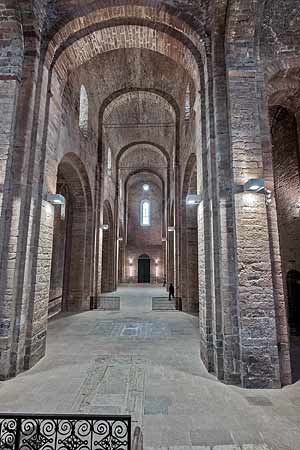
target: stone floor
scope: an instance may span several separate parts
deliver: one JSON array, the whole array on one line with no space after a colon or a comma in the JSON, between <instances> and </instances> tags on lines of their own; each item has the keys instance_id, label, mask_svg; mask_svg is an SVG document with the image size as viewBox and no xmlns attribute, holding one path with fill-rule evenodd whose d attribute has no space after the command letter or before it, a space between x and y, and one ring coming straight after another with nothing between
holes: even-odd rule
<instances>
[{"instance_id":1,"label":"stone floor","mask_svg":"<svg viewBox=\"0 0 300 450\"><path fill-rule=\"evenodd\" d=\"M0 412L72 412L106 414L131 414L134 421L143 426L145 449L198 450L300 450L300 383L280 390L245 390L235 387L223 385L207 372L199 358L199 341L197 321L194 317L179 312L152 311L151 297L167 295L161 288L149 287L122 287L115 295L121 297L121 310L116 312L93 311L75 315L65 315L51 321L49 326L47 356L31 370L11 380L0 383Z\"/></svg>"}]
</instances>

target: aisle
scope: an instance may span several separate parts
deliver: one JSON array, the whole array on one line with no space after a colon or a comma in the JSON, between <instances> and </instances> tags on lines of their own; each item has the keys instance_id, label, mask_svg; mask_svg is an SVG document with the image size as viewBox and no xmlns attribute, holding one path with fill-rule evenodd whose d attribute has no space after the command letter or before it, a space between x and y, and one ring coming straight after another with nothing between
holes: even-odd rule
<instances>
[{"instance_id":1,"label":"aisle","mask_svg":"<svg viewBox=\"0 0 300 450\"><path fill-rule=\"evenodd\" d=\"M145 447L156 449L160 447L179 448L185 447L197 450L208 449L222 444L225 449L236 449L233 444L254 444L242 449L282 449L297 450L300 439L299 419L300 413L300 389L296 386L283 390L265 391L251 391L223 385L207 372L199 357L199 331L196 319L183 313L175 312L151 312L151 296L167 295L161 288L143 287L122 287L115 295L121 297L121 312L92 311L80 314L61 317L51 322L49 326L47 356L34 368L12 380L0 384L0 403L2 411L47 412L64 413L131 414L135 422L143 426ZM264 441L268 447L261 447Z\"/></svg>"}]
</instances>

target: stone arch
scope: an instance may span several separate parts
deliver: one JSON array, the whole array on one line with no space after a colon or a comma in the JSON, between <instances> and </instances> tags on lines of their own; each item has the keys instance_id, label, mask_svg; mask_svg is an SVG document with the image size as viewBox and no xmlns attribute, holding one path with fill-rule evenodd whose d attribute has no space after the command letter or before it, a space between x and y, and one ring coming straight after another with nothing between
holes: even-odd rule
<instances>
[{"instance_id":1,"label":"stone arch","mask_svg":"<svg viewBox=\"0 0 300 450\"><path fill-rule=\"evenodd\" d=\"M178 64L186 68L195 85L196 90L200 89L198 67L201 63L201 58L196 48L190 43L188 39L183 39L181 34L173 31L172 28L167 27L164 31L158 31L158 24L149 22L145 23L134 19L131 24L124 25L123 19L118 24L110 23L100 23L96 26L83 30L77 34L77 40L74 35L58 52L59 56L57 54L53 61L55 65L55 70L61 80L65 80L70 72L99 54L108 51L112 51L121 48L143 48L157 52L172 59ZM126 39L126 33L132 34L135 40L133 42ZM78 51L84 47L90 50L85 53ZM145 35L145 38L140 42L138 35ZM115 35L119 36L119 40L114 39ZM140 32L135 33L137 27ZM157 43L155 46L152 42Z\"/></svg>"},{"instance_id":2,"label":"stone arch","mask_svg":"<svg viewBox=\"0 0 300 450\"><path fill-rule=\"evenodd\" d=\"M114 236L115 238L114 229L114 218L112 209L109 201L105 200L103 204L103 224L108 225L108 229L102 229L102 265L101 288L101 292L105 293L107 292L111 292L115 290L115 247Z\"/></svg>"},{"instance_id":3,"label":"stone arch","mask_svg":"<svg viewBox=\"0 0 300 450\"><path fill-rule=\"evenodd\" d=\"M99 111L99 142L98 153L99 163L101 166L101 162L103 153L103 132L104 114L107 107L120 97L127 93L134 92L146 92L162 97L172 108L174 112L175 116L175 160L177 161L179 157L180 141L180 109L177 103L173 97L165 92L157 89L149 88L150 89L141 88L135 87L137 88L124 88L116 91L106 98L102 104Z\"/></svg>"},{"instance_id":4,"label":"stone arch","mask_svg":"<svg viewBox=\"0 0 300 450\"><path fill-rule=\"evenodd\" d=\"M119 151L116 158L116 167L118 167L120 160L125 153L129 150L134 147L145 146L154 147L152 148L156 149L161 152L161 153L165 158L169 167L170 163L170 156L169 154L164 147L156 143L150 141L146 141L140 140L142 141L138 141L132 142L128 144L119 150Z\"/></svg>"},{"instance_id":5,"label":"stone arch","mask_svg":"<svg viewBox=\"0 0 300 450\"><path fill-rule=\"evenodd\" d=\"M182 199L187 196L189 189L190 179L193 171L197 165L197 160L196 155L195 153L191 153L189 157L185 167L184 174L182 189Z\"/></svg>"},{"instance_id":6,"label":"stone arch","mask_svg":"<svg viewBox=\"0 0 300 450\"><path fill-rule=\"evenodd\" d=\"M167 52L173 58L179 56L178 47L182 45L191 53L192 58L188 58L193 65L193 58L200 63L201 57L205 58L204 44L199 35L186 24L177 18L171 16L164 12L162 7L159 11L153 8L136 6L134 9L126 5L123 9L118 10L114 8L105 8L94 11L89 15L84 16L77 20L71 21L59 30L52 38L49 44L47 58L50 64L55 64L59 57L69 46L74 44L79 39L83 39L90 34L100 32L104 30L105 36L109 38L109 28L121 26L125 29L131 26L147 28L151 30L151 37L154 37L153 33L162 38L163 34L169 35L170 39L168 44L165 48ZM150 40L145 38L143 45L148 45L153 39ZM117 43L116 39L108 40L113 46ZM158 52L163 52L163 46L160 46ZM174 39L178 41L176 45ZM173 52L169 47L172 46ZM174 55L177 51L178 55ZM153 50L153 43L151 47Z\"/></svg>"},{"instance_id":7,"label":"stone arch","mask_svg":"<svg viewBox=\"0 0 300 450\"><path fill-rule=\"evenodd\" d=\"M278 64L276 67L272 66L272 72L269 71L267 80L266 91L269 108L276 106L283 107L294 113L298 113L300 106L300 80L299 82L300 70L299 59L296 61L291 61L290 59L288 64ZM281 69L275 72L275 69Z\"/></svg>"},{"instance_id":8,"label":"stone arch","mask_svg":"<svg viewBox=\"0 0 300 450\"><path fill-rule=\"evenodd\" d=\"M66 203L65 208L65 218L61 217L61 212L55 211L51 278L50 285L50 308L52 299L58 302L61 295L61 303L56 312L63 311L75 311L88 309L92 286L93 233L93 208L92 195L88 177L83 162L73 153L67 153L58 164L57 171L57 185L56 192L64 195Z\"/></svg>"},{"instance_id":9,"label":"stone arch","mask_svg":"<svg viewBox=\"0 0 300 450\"><path fill-rule=\"evenodd\" d=\"M194 42L203 47L206 35L197 22L197 17L185 13L184 9L179 10L167 4L161 5L157 9L157 3L153 0L148 1L146 6L143 1L137 0L133 9L131 4L127 4L126 1L119 3L118 9L111 6L110 0L95 0L92 5L83 6L77 11L73 11L71 19L61 19L49 32L48 37L54 46L61 40L65 39L75 31L78 31L83 26L87 27L93 24L104 20L128 17L149 18L154 21L168 24L176 29L181 31Z\"/></svg>"},{"instance_id":10,"label":"stone arch","mask_svg":"<svg viewBox=\"0 0 300 450\"><path fill-rule=\"evenodd\" d=\"M274 196L275 198L274 206L278 230L277 244L280 257L280 272L282 276L281 280L283 284L283 296L278 289L279 285L275 284L275 296L277 337L279 344L279 353L281 365L281 380L283 385L295 380L295 355L299 354L300 350L289 330L288 320L289 316L289 309L288 274L292 271L300 271L300 240L298 212L298 200L300 193L299 181L300 177L299 162L300 149L299 140L299 120L292 109L286 109L283 101L283 106L279 105L270 108L270 115L272 119L270 153ZM300 375L300 367L298 367L298 378Z\"/></svg>"},{"instance_id":11,"label":"stone arch","mask_svg":"<svg viewBox=\"0 0 300 450\"><path fill-rule=\"evenodd\" d=\"M142 169L138 169L133 171L125 178L124 183L124 193L125 191L124 200L124 209L126 212L127 208L127 199L128 185L130 178L134 176L135 175L142 173L148 173L154 175L160 180L162 193L162 211L164 211L165 203L165 194L166 196L165 187L165 182L161 175L156 171L154 169L148 168L144 168ZM163 218L163 225L162 223L163 229L165 225L164 222L164 216L162 216ZM126 224L125 229L127 225L128 224Z\"/></svg>"},{"instance_id":12,"label":"stone arch","mask_svg":"<svg viewBox=\"0 0 300 450\"><path fill-rule=\"evenodd\" d=\"M153 169L149 168L141 168L143 169L138 169L131 172L126 178L124 183L125 187L125 193L127 190L127 186L128 182L131 177L140 173L149 173L155 175L160 180L162 187L162 191L164 192L165 187L165 183L163 179L160 174Z\"/></svg>"}]
</instances>

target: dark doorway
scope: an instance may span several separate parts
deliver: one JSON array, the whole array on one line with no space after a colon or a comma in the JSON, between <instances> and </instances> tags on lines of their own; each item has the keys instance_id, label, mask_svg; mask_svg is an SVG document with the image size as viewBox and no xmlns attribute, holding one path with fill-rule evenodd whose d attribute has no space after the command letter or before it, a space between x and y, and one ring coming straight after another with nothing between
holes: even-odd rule
<instances>
[{"instance_id":1,"label":"dark doorway","mask_svg":"<svg viewBox=\"0 0 300 450\"><path fill-rule=\"evenodd\" d=\"M138 282L141 283L150 283L150 259L148 255L142 255L139 257L138 264Z\"/></svg>"},{"instance_id":2,"label":"dark doorway","mask_svg":"<svg viewBox=\"0 0 300 450\"><path fill-rule=\"evenodd\" d=\"M300 337L300 273L292 269L287 275L288 304L288 314L290 333L291 335Z\"/></svg>"},{"instance_id":3,"label":"dark doorway","mask_svg":"<svg viewBox=\"0 0 300 450\"><path fill-rule=\"evenodd\" d=\"M287 279L288 305L288 318L290 338L290 353L291 359L292 379L294 383L300 379L300 272L293 270L287 273Z\"/></svg>"}]
</instances>

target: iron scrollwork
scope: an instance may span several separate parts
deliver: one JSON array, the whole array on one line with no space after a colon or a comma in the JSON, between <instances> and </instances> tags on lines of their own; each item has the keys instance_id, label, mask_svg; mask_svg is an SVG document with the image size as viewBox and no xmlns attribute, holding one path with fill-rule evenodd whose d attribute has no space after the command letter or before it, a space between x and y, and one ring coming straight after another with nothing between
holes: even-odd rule
<instances>
[{"instance_id":1,"label":"iron scrollwork","mask_svg":"<svg viewBox=\"0 0 300 450\"><path fill-rule=\"evenodd\" d=\"M128 416L108 417L110 416L90 416L82 415L78 416L72 415L56 415L52 416L42 415L6 415L0 415L0 450L130 450L131 446L131 418Z\"/></svg>"}]
</instances>

